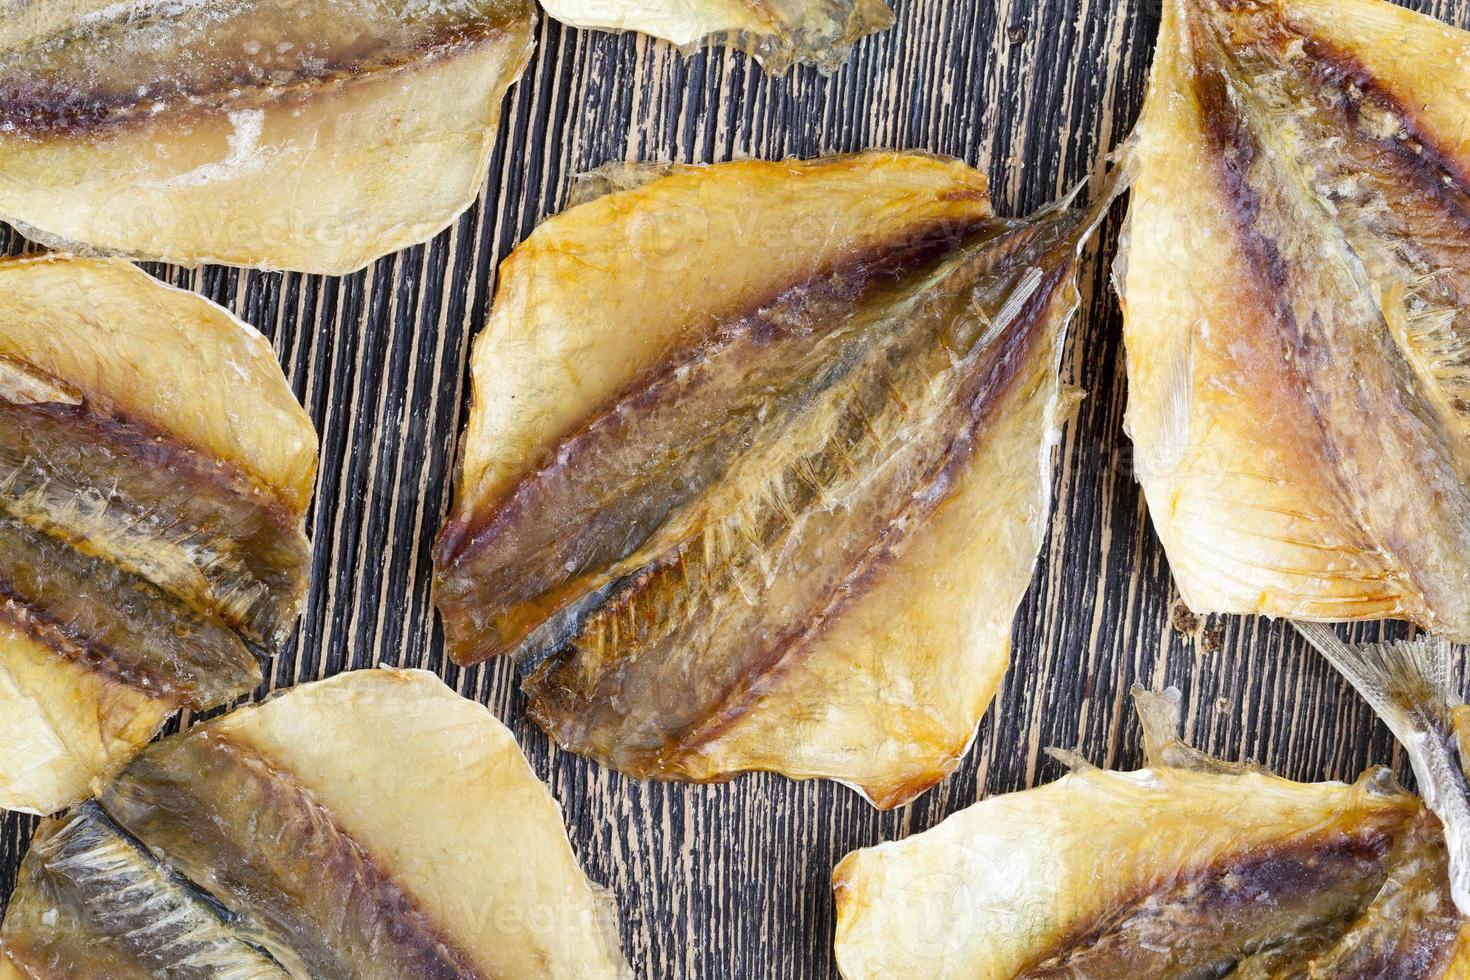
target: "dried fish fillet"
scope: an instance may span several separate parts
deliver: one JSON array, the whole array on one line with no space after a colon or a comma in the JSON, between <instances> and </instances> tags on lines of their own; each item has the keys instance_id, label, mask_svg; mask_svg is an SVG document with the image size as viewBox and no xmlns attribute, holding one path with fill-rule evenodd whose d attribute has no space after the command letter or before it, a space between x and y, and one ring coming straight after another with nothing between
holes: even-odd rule
<instances>
[{"instance_id":1,"label":"dried fish fillet","mask_svg":"<svg viewBox=\"0 0 1470 980\"><path fill-rule=\"evenodd\" d=\"M535 6L528 0L126 0L10 0L0 17L0 216L47 245L193 265L208 262L339 275L435 235L470 205L483 181L505 91L530 57Z\"/></svg>"},{"instance_id":2,"label":"dried fish fillet","mask_svg":"<svg viewBox=\"0 0 1470 980\"><path fill-rule=\"evenodd\" d=\"M436 595L452 654L462 665L509 653L519 661L532 714L563 746L640 777L712 781L755 768L846 781L884 808L907 801L947 775L962 756L1007 664L1012 617L1028 583L1049 508L1052 445L1077 396L1057 381L1063 331L1076 306L1077 255L1101 213L1054 210L1029 222L994 217L981 175L959 164L915 154L873 153L807 162L752 162L602 174L601 187L623 187L544 223L507 261L490 321L474 352L474 393L456 502L436 548Z\"/></svg>"},{"instance_id":3,"label":"dried fish fillet","mask_svg":"<svg viewBox=\"0 0 1470 980\"><path fill-rule=\"evenodd\" d=\"M1452 638L1470 639L1470 328L1470 177L1469 35L1380 0L1168 0L1151 90L1139 129L1138 171L1118 279L1125 304L1130 392L1128 427L1137 446L1137 470L1181 593L1197 611L1264 614L1306 620L1407 619Z\"/></svg>"},{"instance_id":4,"label":"dried fish fillet","mask_svg":"<svg viewBox=\"0 0 1470 980\"><path fill-rule=\"evenodd\" d=\"M120 767L176 709L218 706L252 690L261 679L255 651L272 651L288 637L304 599L311 556L303 525L316 469L316 435L262 336L197 295L165 287L126 262L53 256L0 263L0 806L48 814L85 796L91 778Z\"/></svg>"},{"instance_id":5,"label":"dried fish fillet","mask_svg":"<svg viewBox=\"0 0 1470 980\"><path fill-rule=\"evenodd\" d=\"M632 976L620 953L611 902L580 871L562 825L559 808L526 762L509 731L480 706L462 699L425 672L376 670L352 673L301 687L150 746L113 781L100 785L97 798L43 824L22 867L19 885L0 928L0 957L26 976L86 980L98 977L259 978L620 978Z\"/></svg>"},{"instance_id":6,"label":"dried fish fillet","mask_svg":"<svg viewBox=\"0 0 1470 980\"><path fill-rule=\"evenodd\" d=\"M544 0L543 5L550 16L575 27L640 32L667 40L689 53L708 43L724 44L752 54L770 74L782 75L795 63L811 63L830 73L840 68L859 38L890 28L895 20L886 0Z\"/></svg>"},{"instance_id":7,"label":"dried fish fillet","mask_svg":"<svg viewBox=\"0 0 1470 980\"><path fill-rule=\"evenodd\" d=\"M945 978L1094 978L1098 980L1204 977L1251 978L1452 977L1470 968L1466 923L1452 900L1443 833L1433 814L1396 786L1385 770L1366 774L1356 785L1292 783L1257 767L1222 764L1177 742L1178 691L1139 695L1150 757L1150 768L1128 774L1083 768L1048 786L987 800L910 839L852 853L833 872L838 904L837 958L847 980L902 976Z\"/></svg>"}]
</instances>

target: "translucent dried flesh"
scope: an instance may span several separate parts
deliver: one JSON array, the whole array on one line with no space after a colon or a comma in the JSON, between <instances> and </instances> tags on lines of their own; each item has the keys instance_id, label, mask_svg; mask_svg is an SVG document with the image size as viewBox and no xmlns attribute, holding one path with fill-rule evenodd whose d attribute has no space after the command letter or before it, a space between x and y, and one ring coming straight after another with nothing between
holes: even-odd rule
<instances>
[{"instance_id":1,"label":"translucent dried flesh","mask_svg":"<svg viewBox=\"0 0 1470 980\"><path fill-rule=\"evenodd\" d=\"M1298 784L1250 767L1226 766L1172 742L1155 729L1149 769L1125 774L1084 768L1047 787L989 799L908 840L852 853L833 872L838 904L837 956L844 977L1025 978L1088 976L1098 980L1185 977L1276 978L1459 977L1470 964L1462 920L1452 901L1439 821L1383 773L1366 776L1356 784Z\"/></svg>"},{"instance_id":2,"label":"translucent dried flesh","mask_svg":"<svg viewBox=\"0 0 1470 980\"><path fill-rule=\"evenodd\" d=\"M89 780L124 763L177 707L208 708L253 690L262 676L252 647L271 651L288 636L305 595L311 553L302 528L316 465L316 436L262 337L221 309L196 296L165 287L123 262L52 257L0 263L0 598L0 805L45 813L85 797Z\"/></svg>"},{"instance_id":3,"label":"translucent dried flesh","mask_svg":"<svg viewBox=\"0 0 1470 980\"><path fill-rule=\"evenodd\" d=\"M309 4L293 0L20 0L0 18L0 214L46 244L188 264L211 262L336 274L433 236L469 205L482 183L504 92L528 59L535 8L528 0L332 0Z\"/></svg>"},{"instance_id":4,"label":"translucent dried flesh","mask_svg":"<svg viewBox=\"0 0 1470 980\"><path fill-rule=\"evenodd\" d=\"M137 842L125 836L95 803L87 802L72 813L45 823L34 839L21 885L7 910L2 938L9 957L29 974L119 979L165 976L189 980L284 980L291 975L251 942L212 905L171 872Z\"/></svg>"},{"instance_id":5,"label":"translucent dried flesh","mask_svg":"<svg viewBox=\"0 0 1470 980\"><path fill-rule=\"evenodd\" d=\"M1005 668L1011 620L1030 575L1049 501L1050 444L1074 397L1057 382L1060 335L1075 306L1074 265L1091 218L1058 211L1030 224L994 218L980 176L959 165L918 155L868 154L803 163L751 163L603 175L603 184L625 187L547 222L506 262L492 318L475 351L475 391L456 506L436 548L436 593L453 655L463 664L510 652L520 660L534 717L564 745L638 776L703 780L756 768L846 780L883 807L909 800L956 765Z\"/></svg>"},{"instance_id":6,"label":"translucent dried flesh","mask_svg":"<svg viewBox=\"0 0 1470 980\"><path fill-rule=\"evenodd\" d=\"M1470 218L1466 164L1470 161L1470 96L1465 95L1470 36L1380 0L1168 0L1150 94L1139 130L1138 172L1119 276L1125 306L1130 396L1128 426L1137 446L1137 471L1183 596L1195 610L1263 614L1309 620L1407 619L1456 639L1470 639L1470 432L1467 422L1470 255L1464 244Z\"/></svg>"},{"instance_id":7,"label":"translucent dried flesh","mask_svg":"<svg viewBox=\"0 0 1470 980\"><path fill-rule=\"evenodd\" d=\"M555 802L530 769L511 736L484 708L459 698L425 672L361 671L305 686L150 746L92 801L42 826L22 868L20 883L0 930L0 976L7 961L24 975L93 980L98 976L424 978L619 978L631 976L618 950L610 903L578 869Z\"/></svg>"},{"instance_id":8,"label":"translucent dried flesh","mask_svg":"<svg viewBox=\"0 0 1470 980\"><path fill-rule=\"evenodd\" d=\"M550 16L577 27L637 31L667 40L689 51L709 42L727 44L751 53L768 73L784 74L793 63L812 63L829 72L837 70L846 60L854 43L865 35L890 28L894 19L886 0L551 0L543 4Z\"/></svg>"}]
</instances>

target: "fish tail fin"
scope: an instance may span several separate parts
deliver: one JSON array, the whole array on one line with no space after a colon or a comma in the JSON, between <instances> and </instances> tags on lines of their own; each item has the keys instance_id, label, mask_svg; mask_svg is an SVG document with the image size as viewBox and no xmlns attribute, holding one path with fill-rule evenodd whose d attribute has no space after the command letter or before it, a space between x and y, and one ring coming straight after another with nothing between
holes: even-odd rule
<instances>
[{"instance_id":1,"label":"fish tail fin","mask_svg":"<svg viewBox=\"0 0 1470 980\"><path fill-rule=\"evenodd\" d=\"M1041 210L1033 217L1037 220L1053 218L1070 222L1072 245L1079 253L1086 246L1117 200L1128 191L1134 181L1137 138L1132 136L1097 164L1102 173L1092 173L1078 181L1062 196ZM1088 203L1080 208L1075 206L1078 198L1089 188L1093 190Z\"/></svg>"},{"instance_id":2,"label":"fish tail fin","mask_svg":"<svg viewBox=\"0 0 1470 980\"><path fill-rule=\"evenodd\" d=\"M1435 636L1391 643L1350 644L1341 639L1332 628L1323 624L1294 623L1295 628L1346 678L1388 726L1409 757L1424 801L1442 822L1449 856L1451 895L1462 914L1470 915L1470 781L1466 777L1463 749L1464 714L1458 710L1464 703L1452 680L1452 651L1449 642Z\"/></svg>"}]
</instances>

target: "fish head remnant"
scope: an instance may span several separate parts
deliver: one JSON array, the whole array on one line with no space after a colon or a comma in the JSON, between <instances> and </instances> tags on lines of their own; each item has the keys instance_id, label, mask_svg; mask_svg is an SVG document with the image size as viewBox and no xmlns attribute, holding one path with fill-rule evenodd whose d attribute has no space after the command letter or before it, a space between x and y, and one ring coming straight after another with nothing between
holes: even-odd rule
<instances>
[{"instance_id":1,"label":"fish head remnant","mask_svg":"<svg viewBox=\"0 0 1470 980\"><path fill-rule=\"evenodd\" d=\"M491 320L474 353L474 398L455 506L436 546L436 597L452 654L463 664L507 654L517 657L534 717L564 745L640 777L710 781L755 768L845 780L885 807L913 798L956 766L1004 671L1013 612L1027 585L1049 507L1051 446L1076 397L1059 380L1062 335L1076 307L1077 257L1104 210L1053 209L1028 222L994 217L980 175L952 162L916 154L871 153L839 158L606 173L592 183L611 190L546 223L506 263ZM643 261L650 238L666 261Z\"/></svg>"}]
</instances>

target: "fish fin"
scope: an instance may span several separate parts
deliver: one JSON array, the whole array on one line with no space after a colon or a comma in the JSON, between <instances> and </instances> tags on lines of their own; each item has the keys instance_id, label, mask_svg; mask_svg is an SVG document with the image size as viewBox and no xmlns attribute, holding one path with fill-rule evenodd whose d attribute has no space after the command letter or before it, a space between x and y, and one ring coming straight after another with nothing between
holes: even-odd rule
<instances>
[{"instance_id":1,"label":"fish fin","mask_svg":"<svg viewBox=\"0 0 1470 980\"><path fill-rule=\"evenodd\" d=\"M1167 759L1170 749L1184 745L1181 737L1182 723L1182 693L1177 687L1170 687L1158 692L1149 691L1135 684L1131 692L1143 731L1146 757L1150 765L1170 765Z\"/></svg>"},{"instance_id":2,"label":"fish fin","mask_svg":"<svg viewBox=\"0 0 1470 980\"><path fill-rule=\"evenodd\" d=\"M1189 448L1190 419L1192 415L1195 350L1195 337L1192 331L1186 336L1184 344L1173 352L1174 356L1169 359L1164 378L1165 390L1163 424L1157 456L1151 463L1166 472L1174 471L1184 458Z\"/></svg>"},{"instance_id":3,"label":"fish fin","mask_svg":"<svg viewBox=\"0 0 1470 980\"><path fill-rule=\"evenodd\" d=\"M1096 188L1091 201L1081 212L1082 220L1078 249L1079 253L1092 239L1094 234L1114 205L1130 188L1135 177L1134 154L1131 141L1109 158L1115 162L1110 168L1104 163L1105 170L1100 178L1090 177L1062 200L1069 206L1083 187L1090 184Z\"/></svg>"},{"instance_id":4,"label":"fish fin","mask_svg":"<svg viewBox=\"0 0 1470 980\"><path fill-rule=\"evenodd\" d=\"M1450 644L1442 638L1428 637L1393 643L1348 644L1329 625L1295 622L1294 627L1353 685L1391 730L1409 756L1424 801L1442 822L1449 859L1451 894L1461 912L1470 916L1470 784L1464 770L1462 747L1470 736L1470 718L1452 681Z\"/></svg>"},{"instance_id":5,"label":"fish fin","mask_svg":"<svg viewBox=\"0 0 1470 980\"><path fill-rule=\"evenodd\" d=\"M1087 397L1086 390L1075 385L1065 383L1059 386L1057 397L1052 406L1048 418L1048 427L1052 430L1058 430L1075 419L1081 405Z\"/></svg>"},{"instance_id":6,"label":"fish fin","mask_svg":"<svg viewBox=\"0 0 1470 980\"><path fill-rule=\"evenodd\" d=\"M1146 758L1149 767L1180 768L1194 768L1199 761L1208 759L1184 742L1179 734L1182 726L1182 694L1178 688L1170 687L1155 693L1135 684L1131 691L1143 729ZM1047 755L1066 766L1073 772L1092 771L1098 769L1076 751L1050 747L1044 750Z\"/></svg>"},{"instance_id":7,"label":"fish fin","mask_svg":"<svg viewBox=\"0 0 1470 980\"><path fill-rule=\"evenodd\" d=\"M1095 766L1077 751L1052 747L1048 747L1043 750L1047 756L1067 767L1070 772L1074 773L1095 771L1099 768Z\"/></svg>"},{"instance_id":8,"label":"fish fin","mask_svg":"<svg viewBox=\"0 0 1470 980\"><path fill-rule=\"evenodd\" d=\"M1182 737L1182 692L1174 686L1155 693L1134 684L1131 692L1143 731L1146 758L1149 766L1207 772L1231 771L1230 765L1214 759L1186 743Z\"/></svg>"},{"instance_id":9,"label":"fish fin","mask_svg":"<svg viewBox=\"0 0 1470 980\"><path fill-rule=\"evenodd\" d=\"M682 169L692 169L686 166L671 162L645 161L616 161L573 176L566 207L570 208L596 200L610 194L636 189Z\"/></svg>"},{"instance_id":10,"label":"fish fin","mask_svg":"<svg viewBox=\"0 0 1470 980\"><path fill-rule=\"evenodd\" d=\"M1258 614L1290 619L1357 621L1405 615L1413 600L1398 568L1371 540L1349 508L1320 494L1314 473L1273 473L1259 461L1240 459L1233 470L1211 463L1223 452L1236 452L1242 442L1233 436L1226 442L1198 441L1183 466L1163 480L1144 484L1156 500L1161 485L1171 496L1150 513L1168 515L1160 527L1168 548L1176 582L1188 606L1198 613ZM1141 452L1136 456L1140 479L1161 476Z\"/></svg>"},{"instance_id":11,"label":"fish fin","mask_svg":"<svg viewBox=\"0 0 1470 980\"><path fill-rule=\"evenodd\" d=\"M1464 431L1470 428L1470 339L1466 336L1463 305L1451 287L1441 282L1441 274L1431 273L1408 282L1397 280L1376 289L1378 302L1389 330L1405 359L1418 376L1440 415L1447 423Z\"/></svg>"},{"instance_id":12,"label":"fish fin","mask_svg":"<svg viewBox=\"0 0 1470 980\"><path fill-rule=\"evenodd\" d=\"M1182 736L1182 694L1178 688L1170 687L1160 692L1150 692L1135 684L1131 691L1143 730L1146 757L1150 768L1166 768L1218 775L1240 775L1244 773L1270 771L1252 763L1232 763L1217 759L1185 742Z\"/></svg>"}]
</instances>

